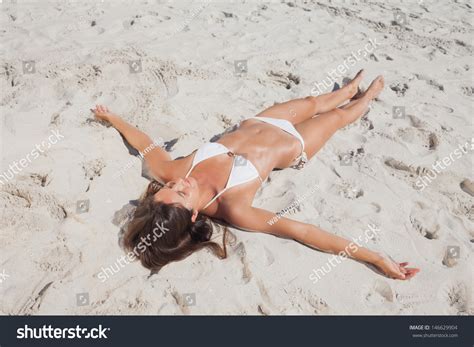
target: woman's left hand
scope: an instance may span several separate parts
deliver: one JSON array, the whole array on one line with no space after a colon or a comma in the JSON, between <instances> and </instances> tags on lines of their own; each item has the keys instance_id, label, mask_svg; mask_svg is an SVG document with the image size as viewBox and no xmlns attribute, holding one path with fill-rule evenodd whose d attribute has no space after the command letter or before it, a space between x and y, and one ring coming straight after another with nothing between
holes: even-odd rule
<instances>
[{"instance_id":1,"label":"woman's left hand","mask_svg":"<svg viewBox=\"0 0 474 347\"><path fill-rule=\"evenodd\" d=\"M383 256L380 260L375 262L374 265L378 267L386 276L395 279L406 280L410 279L416 275L421 269L415 268L407 268L408 262L397 263L391 260L390 258Z\"/></svg>"}]
</instances>

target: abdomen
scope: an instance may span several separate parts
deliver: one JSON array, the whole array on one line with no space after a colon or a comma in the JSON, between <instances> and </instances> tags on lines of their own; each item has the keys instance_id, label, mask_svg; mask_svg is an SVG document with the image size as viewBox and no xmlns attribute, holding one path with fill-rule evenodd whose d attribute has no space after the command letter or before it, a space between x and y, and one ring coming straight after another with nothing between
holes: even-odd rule
<instances>
[{"instance_id":1,"label":"abdomen","mask_svg":"<svg viewBox=\"0 0 474 347\"><path fill-rule=\"evenodd\" d=\"M249 119L242 122L239 128L233 132L227 134L222 137L218 141L235 153L243 155L255 165L262 177L267 177L270 172L276 168L284 168L289 166L300 153L301 149L301 144L295 137L272 125L253 119Z\"/></svg>"}]
</instances>

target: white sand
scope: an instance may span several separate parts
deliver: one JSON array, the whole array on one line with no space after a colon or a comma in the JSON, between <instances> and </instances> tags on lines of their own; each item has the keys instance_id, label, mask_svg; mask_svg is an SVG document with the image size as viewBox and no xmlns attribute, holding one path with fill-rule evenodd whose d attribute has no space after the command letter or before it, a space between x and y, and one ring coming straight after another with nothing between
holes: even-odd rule
<instances>
[{"instance_id":1,"label":"white sand","mask_svg":"<svg viewBox=\"0 0 474 347\"><path fill-rule=\"evenodd\" d=\"M65 137L30 162L0 189L0 314L473 314L472 275L474 229L472 157L472 10L469 2L391 1L312 3L261 3L254 1L227 3L150 2L124 5L116 2L64 4L10 3L6 0L1 5L1 109L0 174L30 153L56 129ZM316 83L373 39L379 43L374 54L353 66L344 76L352 76L361 66L367 70L364 86L379 73L384 73L387 87L366 117L338 133L304 170L274 172L255 199L254 205L278 212L305 195L305 199L288 217L316 224L348 239L362 236L372 222L380 229L374 238L362 244L423 269L412 281L401 282L385 278L362 264L348 260L336 266L314 284L309 277L313 270L325 266L332 255L314 251L295 242L266 235L231 230L236 237L227 260L220 261L205 250L152 275L137 263L129 264L102 283L98 276L102 268L110 267L124 254L118 245L119 227L112 222L114 214L140 195L147 184L139 159L132 156L115 130L90 121L89 107L101 102L155 138L179 139L171 151L174 157L188 153L243 118L249 117L275 102L309 95ZM454 159L422 192L416 190L417 174L451 154ZM235 77L235 60L247 60L248 73ZM406 27L394 23L394 10L401 10L408 20ZM76 201L90 199L89 212L77 214ZM392 107L405 106L405 119L393 119ZM129 61L141 60L141 73L130 73ZM453 157L453 151L465 142L470 145L460 158ZM28 65L23 73L22 61L34 61L34 72ZM77 294L88 293L83 302L78 306ZM342 165L350 153L352 165ZM317 185L314 195L305 194Z\"/></svg>"}]
</instances>

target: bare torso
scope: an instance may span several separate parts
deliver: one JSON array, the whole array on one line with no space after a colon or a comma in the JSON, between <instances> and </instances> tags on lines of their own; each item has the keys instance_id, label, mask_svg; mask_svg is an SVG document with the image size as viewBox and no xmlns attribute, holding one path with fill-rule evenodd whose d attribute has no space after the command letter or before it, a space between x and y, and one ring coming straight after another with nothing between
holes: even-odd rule
<instances>
[{"instance_id":1,"label":"bare torso","mask_svg":"<svg viewBox=\"0 0 474 347\"><path fill-rule=\"evenodd\" d=\"M217 142L224 145L235 154L240 154L253 163L264 181L275 168L287 168L301 152L301 144L295 137L272 125L253 119L243 120L236 130L221 137ZM212 204L203 211L208 216L226 220L227 214L237 204L251 205L254 197L261 184L260 180L256 179L250 182L229 189ZM202 162L193 169L193 176L204 178L213 187L215 195L225 187L231 170L233 158L227 155L220 155ZM183 178L191 167L195 151L189 155L183 158L175 160L172 179Z\"/></svg>"}]
</instances>

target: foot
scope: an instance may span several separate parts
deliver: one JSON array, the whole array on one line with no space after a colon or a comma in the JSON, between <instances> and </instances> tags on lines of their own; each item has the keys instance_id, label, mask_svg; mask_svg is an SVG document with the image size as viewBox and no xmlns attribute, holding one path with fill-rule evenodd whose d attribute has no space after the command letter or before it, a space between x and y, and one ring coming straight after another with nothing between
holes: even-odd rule
<instances>
[{"instance_id":1,"label":"foot","mask_svg":"<svg viewBox=\"0 0 474 347\"><path fill-rule=\"evenodd\" d=\"M380 75L375 79L374 79L367 90L365 91L364 96L370 100L376 99L382 90L383 90L384 86L384 79L382 75Z\"/></svg>"},{"instance_id":2,"label":"foot","mask_svg":"<svg viewBox=\"0 0 474 347\"><path fill-rule=\"evenodd\" d=\"M343 87L347 88L347 89L349 93L349 99L351 99L360 91L359 86L361 82L363 77L364 71L362 68L351 81L345 86Z\"/></svg>"}]
</instances>

